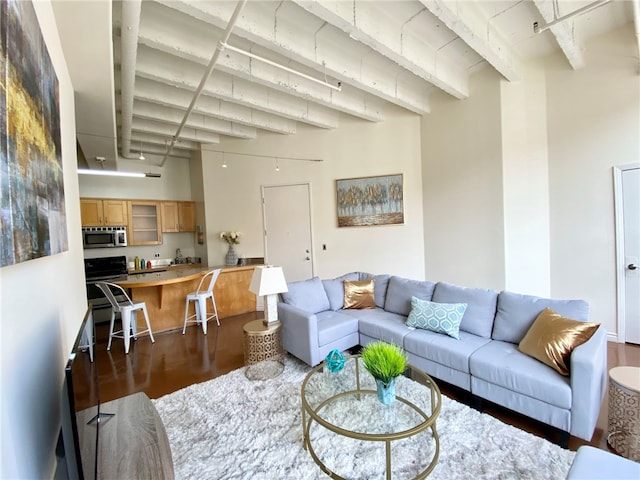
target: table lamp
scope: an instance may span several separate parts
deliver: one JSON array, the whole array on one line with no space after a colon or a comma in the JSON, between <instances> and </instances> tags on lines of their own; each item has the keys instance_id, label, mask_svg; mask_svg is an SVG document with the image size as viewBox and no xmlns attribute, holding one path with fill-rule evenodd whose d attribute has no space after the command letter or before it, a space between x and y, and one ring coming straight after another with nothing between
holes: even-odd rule
<instances>
[{"instance_id":1,"label":"table lamp","mask_svg":"<svg viewBox=\"0 0 640 480\"><path fill-rule=\"evenodd\" d=\"M265 326L278 321L277 302L277 294L289 291L288 290L282 267L274 266L264 266L256 267L254 271L249 290L259 296L265 296L264 305L265 318L264 320Z\"/></svg>"}]
</instances>

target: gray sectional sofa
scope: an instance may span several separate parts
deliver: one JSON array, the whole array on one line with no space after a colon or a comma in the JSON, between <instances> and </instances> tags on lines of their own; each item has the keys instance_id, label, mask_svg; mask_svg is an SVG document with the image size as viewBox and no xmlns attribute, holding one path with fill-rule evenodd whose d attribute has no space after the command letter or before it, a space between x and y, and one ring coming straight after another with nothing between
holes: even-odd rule
<instances>
[{"instance_id":1,"label":"gray sectional sofa","mask_svg":"<svg viewBox=\"0 0 640 480\"><path fill-rule=\"evenodd\" d=\"M605 330L601 325L589 340L573 350L570 359L570 375L565 377L552 368L520 351L518 345L540 312L547 307L568 318L583 321L588 321L588 304L582 300L556 300L503 291L464 287L442 282L417 281L396 276L353 272L334 279L322 280L316 277L306 281L290 283L278 306L279 318L282 324L282 341L285 350L312 366L319 364L332 349L341 351L378 340L392 342L404 348L411 364L423 370L431 376L464 389L477 398L485 399L535 419L577 437L590 441L594 431L607 384L607 339ZM406 325L413 296L420 299L441 303L467 303L459 328L459 339L424 329L414 329ZM374 279L375 309L343 309L344 296L343 281Z\"/></svg>"}]
</instances>

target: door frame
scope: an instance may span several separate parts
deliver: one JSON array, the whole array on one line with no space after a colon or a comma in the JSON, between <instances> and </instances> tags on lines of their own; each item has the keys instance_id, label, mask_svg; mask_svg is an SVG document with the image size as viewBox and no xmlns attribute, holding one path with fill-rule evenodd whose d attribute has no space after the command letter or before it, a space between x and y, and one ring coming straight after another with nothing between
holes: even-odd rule
<instances>
[{"instance_id":1,"label":"door frame","mask_svg":"<svg viewBox=\"0 0 640 480\"><path fill-rule=\"evenodd\" d=\"M616 288L617 292L616 296L617 310L617 343L624 343L626 340L626 312L625 273L626 269L625 260L624 237L623 201L622 188L622 180L623 172L626 171L640 168L640 163L630 163L613 167L614 185L614 209L615 231L616 265Z\"/></svg>"},{"instance_id":2,"label":"door frame","mask_svg":"<svg viewBox=\"0 0 640 480\"><path fill-rule=\"evenodd\" d=\"M263 247L265 255L265 263L267 263L268 255L268 251L266 229L265 188L283 187L306 186L309 194L309 202L308 207L309 211L311 251L310 253L311 259L311 266L312 278L316 273L315 265L316 265L314 229L313 212L313 205L312 186L310 181L302 181L296 182L261 185L260 189L262 209L262 216L263 226L262 230L263 234Z\"/></svg>"}]
</instances>

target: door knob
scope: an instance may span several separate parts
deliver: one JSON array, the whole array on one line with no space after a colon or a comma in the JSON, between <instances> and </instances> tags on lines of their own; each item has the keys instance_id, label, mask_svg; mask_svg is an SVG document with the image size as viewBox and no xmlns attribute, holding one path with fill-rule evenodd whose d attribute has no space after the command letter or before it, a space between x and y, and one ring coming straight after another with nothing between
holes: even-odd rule
<instances>
[{"instance_id":1,"label":"door knob","mask_svg":"<svg viewBox=\"0 0 640 480\"><path fill-rule=\"evenodd\" d=\"M630 270L636 270L638 267L634 264L632 263L627 266L627 268Z\"/></svg>"}]
</instances>

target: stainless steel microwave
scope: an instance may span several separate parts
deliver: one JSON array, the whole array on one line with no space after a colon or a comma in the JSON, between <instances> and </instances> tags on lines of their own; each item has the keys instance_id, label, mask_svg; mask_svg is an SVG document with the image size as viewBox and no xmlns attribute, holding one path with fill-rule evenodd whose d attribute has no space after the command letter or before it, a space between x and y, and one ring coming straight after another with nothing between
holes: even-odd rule
<instances>
[{"instance_id":1,"label":"stainless steel microwave","mask_svg":"<svg viewBox=\"0 0 640 480\"><path fill-rule=\"evenodd\" d=\"M96 248L119 247L127 247L127 242L126 227L122 226L122 227L82 227L83 245L83 249Z\"/></svg>"}]
</instances>

